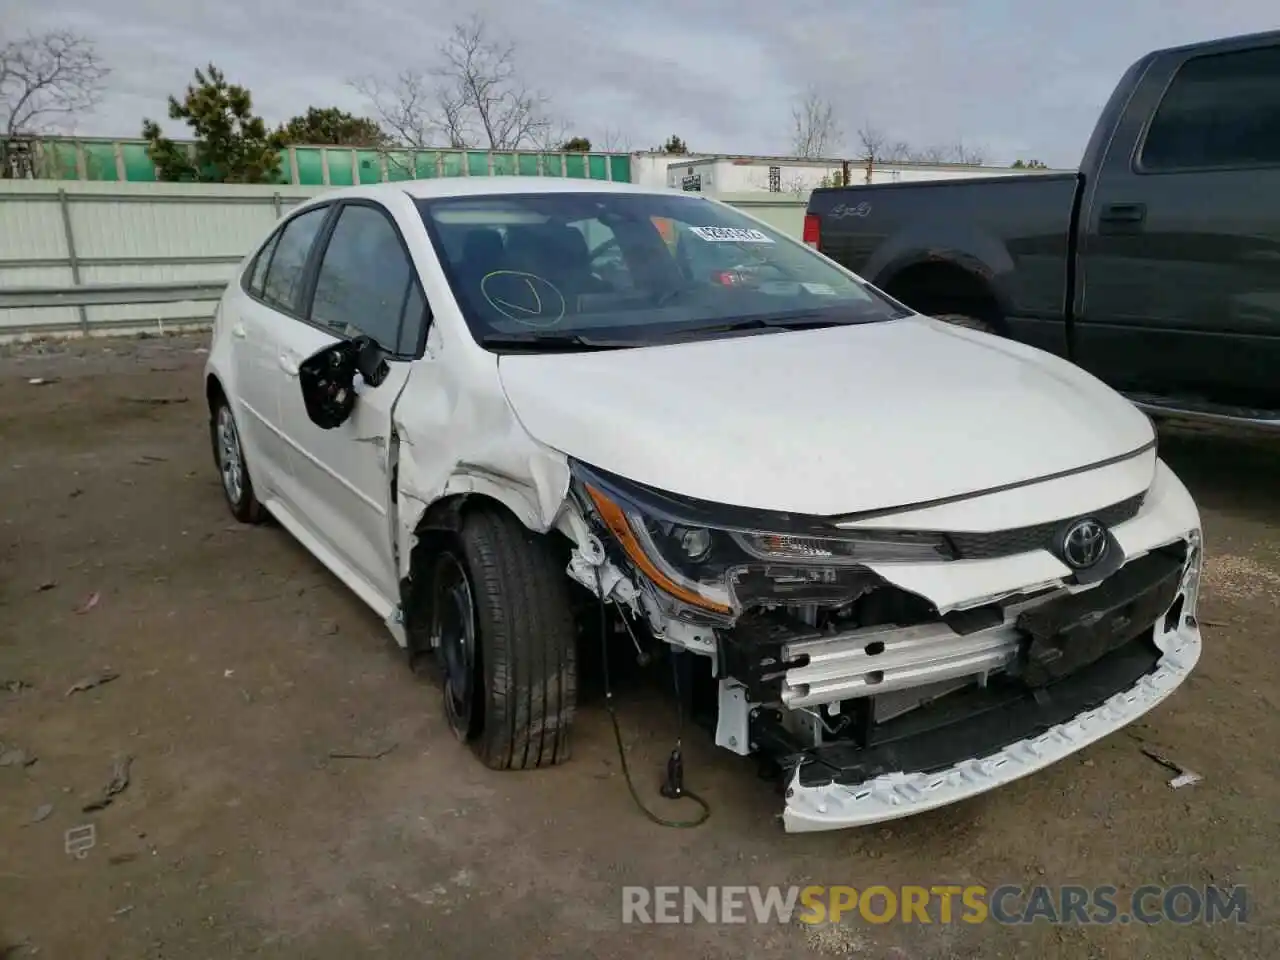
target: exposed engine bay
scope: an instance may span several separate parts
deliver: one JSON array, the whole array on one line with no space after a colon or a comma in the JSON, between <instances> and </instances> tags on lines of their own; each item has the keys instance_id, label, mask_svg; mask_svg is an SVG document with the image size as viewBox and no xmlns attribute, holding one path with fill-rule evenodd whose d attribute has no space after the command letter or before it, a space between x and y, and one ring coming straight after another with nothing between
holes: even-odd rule
<instances>
[{"instance_id":1,"label":"exposed engine bay","mask_svg":"<svg viewBox=\"0 0 1280 960\"><path fill-rule=\"evenodd\" d=\"M1128 557L1113 532L1144 512L1144 495L1106 506L1092 514L984 536L911 532L869 540L881 550L906 543L909 550L934 551L931 564L1011 561L1040 547L1066 561L1066 575L941 610L931 599L888 581L883 564L823 561L828 542L811 529L774 534L726 533L639 514L611 484L589 477L578 500L592 528L590 549L575 551L570 574L615 605L628 624L677 649L705 657L695 674L714 686L714 709L706 712L719 747L759 758L787 789L789 803L800 788L858 787L878 778L928 775L981 759L1085 714L1155 672L1171 636L1196 628L1194 609L1200 560L1198 530ZM735 566L698 580L684 557L714 557L714 543L733 537ZM1070 537L1096 537L1090 564L1072 563ZM810 556L766 561L761 544Z\"/></svg>"}]
</instances>

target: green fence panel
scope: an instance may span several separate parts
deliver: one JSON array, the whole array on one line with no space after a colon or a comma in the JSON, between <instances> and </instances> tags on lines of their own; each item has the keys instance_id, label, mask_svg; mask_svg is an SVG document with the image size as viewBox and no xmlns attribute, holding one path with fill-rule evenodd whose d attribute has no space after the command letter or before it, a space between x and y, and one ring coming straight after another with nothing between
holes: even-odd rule
<instances>
[{"instance_id":1,"label":"green fence panel","mask_svg":"<svg viewBox=\"0 0 1280 960\"><path fill-rule=\"evenodd\" d=\"M387 181L400 181L414 179L414 159L412 153L405 151L389 151L385 158Z\"/></svg>"},{"instance_id":2,"label":"green fence panel","mask_svg":"<svg viewBox=\"0 0 1280 960\"><path fill-rule=\"evenodd\" d=\"M631 182L631 158L627 155L614 155L609 157L611 173L611 180L619 182Z\"/></svg>"},{"instance_id":3,"label":"green fence panel","mask_svg":"<svg viewBox=\"0 0 1280 960\"><path fill-rule=\"evenodd\" d=\"M149 155L145 143L120 143L121 155L125 171L125 179L130 182L152 182L156 181L155 167Z\"/></svg>"},{"instance_id":4,"label":"green fence panel","mask_svg":"<svg viewBox=\"0 0 1280 960\"><path fill-rule=\"evenodd\" d=\"M438 160L439 156L439 151L424 151L414 153L414 175L418 178L435 178L439 176Z\"/></svg>"},{"instance_id":5,"label":"green fence panel","mask_svg":"<svg viewBox=\"0 0 1280 960\"><path fill-rule=\"evenodd\" d=\"M280 185L293 184L292 173L287 149L280 151L276 168L273 176L268 178L266 182Z\"/></svg>"},{"instance_id":6,"label":"green fence panel","mask_svg":"<svg viewBox=\"0 0 1280 960\"><path fill-rule=\"evenodd\" d=\"M382 182L382 169L381 156L378 151L372 150L355 150L359 175L359 183L364 184L369 184Z\"/></svg>"},{"instance_id":7,"label":"green fence panel","mask_svg":"<svg viewBox=\"0 0 1280 960\"><path fill-rule=\"evenodd\" d=\"M40 165L42 178L62 180L79 180L75 142L61 140L45 140L42 145L41 160Z\"/></svg>"},{"instance_id":8,"label":"green fence panel","mask_svg":"<svg viewBox=\"0 0 1280 960\"><path fill-rule=\"evenodd\" d=\"M322 149L307 147L296 147L294 151L298 177L298 184L308 186L320 186L324 184L323 170Z\"/></svg>"},{"instance_id":9,"label":"green fence panel","mask_svg":"<svg viewBox=\"0 0 1280 960\"><path fill-rule=\"evenodd\" d=\"M381 182L384 178L395 181L442 176L538 175L632 182L632 158L624 154L539 153L519 151L443 150L381 152L337 147L294 147L294 165L290 164L289 151L281 151L280 163L269 183L320 186L326 182L323 170L327 158L329 185L340 186ZM53 138L41 140L38 176L48 179L79 180L82 173L88 180L115 181L121 178L133 182L155 182L156 175L145 141L136 139L105 142ZM77 163L77 147L83 155Z\"/></svg>"},{"instance_id":10,"label":"green fence panel","mask_svg":"<svg viewBox=\"0 0 1280 960\"><path fill-rule=\"evenodd\" d=\"M349 149L327 148L325 152L328 165L330 186L350 186L355 184L352 168L352 161L353 151Z\"/></svg>"},{"instance_id":11,"label":"green fence panel","mask_svg":"<svg viewBox=\"0 0 1280 960\"><path fill-rule=\"evenodd\" d=\"M88 181L119 181L119 175L116 162L115 145L111 143L86 143L83 148L85 156L85 170Z\"/></svg>"},{"instance_id":12,"label":"green fence panel","mask_svg":"<svg viewBox=\"0 0 1280 960\"><path fill-rule=\"evenodd\" d=\"M442 156L443 176L449 177L460 176L464 175L464 165L465 154L454 152L442 152Z\"/></svg>"}]
</instances>

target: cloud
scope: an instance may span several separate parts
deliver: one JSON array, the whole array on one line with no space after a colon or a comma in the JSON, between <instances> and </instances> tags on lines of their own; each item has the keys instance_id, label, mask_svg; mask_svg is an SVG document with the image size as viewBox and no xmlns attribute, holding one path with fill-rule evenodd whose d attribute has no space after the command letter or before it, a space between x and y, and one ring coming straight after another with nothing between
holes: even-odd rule
<instances>
[{"instance_id":1,"label":"cloud","mask_svg":"<svg viewBox=\"0 0 1280 960\"><path fill-rule=\"evenodd\" d=\"M478 0L466 6L445 0L387 0L364 6L325 0L111 0L46 0L4 14L5 33L68 27L94 39L113 70L109 94L97 113L80 121L80 133L137 137L143 116L165 120L165 97L183 91L194 67L212 61L253 92L257 109L273 124L317 104L362 111L366 105L347 83L353 78L429 67L452 22L473 10L485 14L492 30L515 44L522 74L546 95L571 130L599 139L605 130L621 130L635 149L656 146L674 132L697 150L740 153L786 153L790 103L810 86L834 101L852 153L857 129L869 121L892 137L920 145L965 143L1002 162L1032 156L1058 166L1076 164L1101 105L1126 67L1149 49L1274 27L1274 8L1263 0L1219 0L1211 5L1178 0L1082 0L1039 4L1006 0L794 0L784 3L748 0Z\"/></svg>"}]
</instances>

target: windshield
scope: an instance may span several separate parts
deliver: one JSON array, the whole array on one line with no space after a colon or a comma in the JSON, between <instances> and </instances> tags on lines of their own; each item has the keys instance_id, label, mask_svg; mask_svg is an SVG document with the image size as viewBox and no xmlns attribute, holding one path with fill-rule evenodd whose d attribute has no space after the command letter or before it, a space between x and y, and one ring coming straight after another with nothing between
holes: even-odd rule
<instances>
[{"instance_id":1,"label":"windshield","mask_svg":"<svg viewBox=\"0 0 1280 960\"><path fill-rule=\"evenodd\" d=\"M705 198L658 194L586 192L462 197L417 201L460 307L479 342L491 345L629 346L727 335L737 330L762 330L886 321L908 312L786 235Z\"/></svg>"}]
</instances>

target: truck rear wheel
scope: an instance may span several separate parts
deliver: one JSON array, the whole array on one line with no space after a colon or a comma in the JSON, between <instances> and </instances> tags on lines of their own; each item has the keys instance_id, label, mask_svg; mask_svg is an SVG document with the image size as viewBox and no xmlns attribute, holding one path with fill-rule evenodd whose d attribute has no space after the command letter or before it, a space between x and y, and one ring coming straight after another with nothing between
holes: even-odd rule
<instances>
[{"instance_id":1,"label":"truck rear wheel","mask_svg":"<svg viewBox=\"0 0 1280 960\"><path fill-rule=\"evenodd\" d=\"M976 330L994 335L998 334L995 328L988 322L979 318L962 314L935 314L933 318L957 326Z\"/></svg>"},{"instance_id":2,"label":"truck rear wheel","mask_svg":"<svg viewBox=\"0 0 1280 960\"><path fill-rule=\"evenodd\" d=\"M468 513L454 543L436 554L431 581L431 635L442 667L446 715L455 734L470 745L485 764L492 769L524 769L556 765L570 758L570 729L576 704L576 635L566 575L549 542L527 530L515 518L494 508Z\"/></svg>"}]
</instances>

